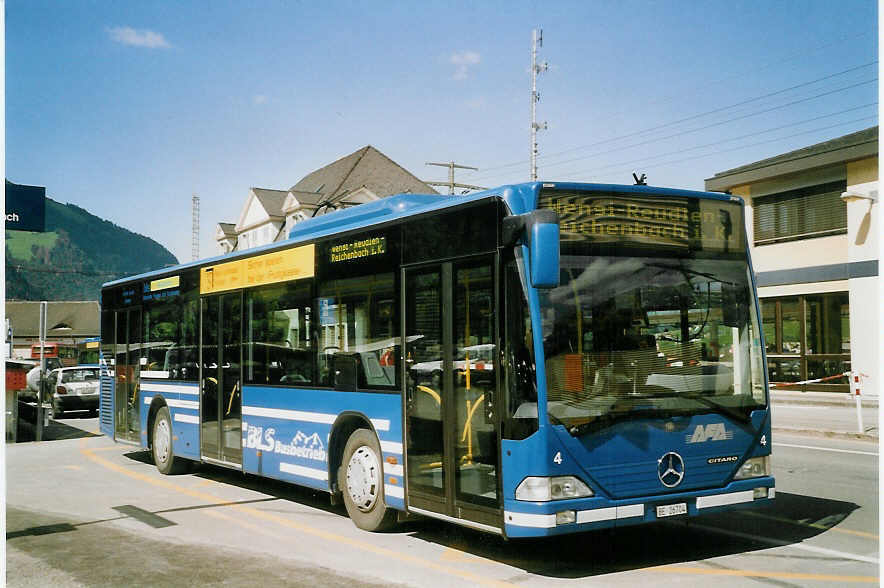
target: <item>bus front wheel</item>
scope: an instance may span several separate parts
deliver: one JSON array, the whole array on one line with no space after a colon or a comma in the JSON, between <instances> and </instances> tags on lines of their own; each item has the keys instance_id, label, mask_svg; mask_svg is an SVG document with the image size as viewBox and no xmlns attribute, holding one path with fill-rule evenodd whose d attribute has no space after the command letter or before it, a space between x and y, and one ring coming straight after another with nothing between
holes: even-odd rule
<instances>
[{"instance_id":1,"label":"bus front wheel","mask_svg":"<svg viewBox=\"0 0 884 588\"><path fill-rule=\"evenodd\" d=\"M172 450L172 429L170 411L166 406L162 406L157 413L154 421L152 443L152 453L156 467L163 474L177 474L184 473L187 469L188 465L187 461L179 457L175 457Z\"/></svg>"},{"instance_id":2,"label":"bus front wheel","mask_svg":"<svg viewBox=\"0 0 884 588\"><path fill-rule=\"evenodd\" d=\"M383 486L383 471L379 443L374 433L366 429L359 429L351 434L345 446L342 464L338 472L338 484L342 491L347 512L357 527L369 531L380 531L390 528L395 521L396 512L385 505Z\"/></svg>"}]
</instances>

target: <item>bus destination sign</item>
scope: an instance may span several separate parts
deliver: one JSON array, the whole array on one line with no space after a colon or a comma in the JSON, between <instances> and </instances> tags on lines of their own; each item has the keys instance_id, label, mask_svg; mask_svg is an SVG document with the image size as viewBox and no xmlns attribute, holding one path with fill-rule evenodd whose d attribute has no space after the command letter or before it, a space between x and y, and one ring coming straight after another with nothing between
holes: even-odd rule
<instances>
[{"instance_id":1,"label":"bus destination sign","mask_svg":"<svg viewBox=\"0 0 884 588\"><path fill-rule=\"evenodd\" d=\"M386 237L380 236L346 242L332 246L329 251L329 258L330 262L334 263L359 259L379 255L386 253L387 248Z\"/></svg>"},{"instance_id":2,"label":"bus destination sign","mask_svg":"<svg viewBox=\"0 0 884 588\"><path fill-rule=\"evenodd\" d=\"M200 283L200 294L206 294L240 288L264 285L300 279L314 276L315 245L311 244L304 246L277 251L207 267L201 268Z\"/></svg>"},{"instance_id":3,"label":"bus destination sign","mask_svg":"<svg viewBox=\"0 0 884 588\"><path fill-rule=\"evenodd\" d=\"M632 195L549 192L542 195L538 206L556 211L559 216L561 241L590 241L597 244L611 244L623 242L650 247L669 247L733 252L742 250L740 224L742 220L742 212L739 203L711 199L663 198L644 198Z\"/></svg>"}]
</instances>

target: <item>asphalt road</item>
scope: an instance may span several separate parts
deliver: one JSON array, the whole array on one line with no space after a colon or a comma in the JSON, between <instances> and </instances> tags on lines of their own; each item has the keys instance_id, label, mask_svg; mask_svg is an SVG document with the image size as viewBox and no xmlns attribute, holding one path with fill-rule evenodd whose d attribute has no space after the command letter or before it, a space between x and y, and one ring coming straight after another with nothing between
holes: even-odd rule
<instances>
[{"instance_id":1,"label":"asphalt road","mask_svg":"<svg viewBox=\"0 0 884 588\"><path fill-rule=\"evenodd\" d=\"M410 522L389 533L372 534L356 530L341 507L330 507L326 495L205 465L192 474L161 476L143 451L97 436L97 419L73 418L52 425L61 440L7 445L7 586L166 586L201 585L359 586L392 585L423 586L480 585L505 586L637 585L672 586L742 586L754 584L785 586L837 586L878 582L878 443L775 434L774 466L778 493L773 507L661 524L545 540L509 541L430 520Z\"/></svg>"}]
</instances>

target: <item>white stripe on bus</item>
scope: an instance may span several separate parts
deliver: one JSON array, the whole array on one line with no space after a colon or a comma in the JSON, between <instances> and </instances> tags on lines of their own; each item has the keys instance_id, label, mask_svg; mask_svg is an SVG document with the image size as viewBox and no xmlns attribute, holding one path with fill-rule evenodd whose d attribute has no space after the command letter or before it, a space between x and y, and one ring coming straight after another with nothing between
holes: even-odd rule
<instances>
[{"instance_id":1,"label":"white stripe on bus","mask_svg":"<svg viewBox=\"0 0 884 588\"><path fill-rule=\"evenodd\" d=\"M248 406L242 406L242 413L243 415L273 418L331 425L336 421L338 415L334 414L319 413ZM390 427L390 423L389 419L370 419L375 428L382 431L388 431Z\"/></svg>"},{"instance_id":2,"label":"white stripe on bus","mask_svg":"<svg viewBox=\"0 0 884 588\"><path fill-rule=\"evenodd\" d=\"M577 511L576 516L578 524L584 523L644 516L645 508L644 504L628 505ZM516 526L538 528L552 528L556 526L555 514L534 514L505 511L505 524Z\"/></svg>"},{"instance_id":3,"label":"white stripe on bus","mask_svg":"<svg viewBox=\"0 0 884 588\"><path fill-rule=\"evenodd\" d=\"M195 401L189 401L173 399L164 399L167 405L171 407L195 410L199 410L199 402ZM144 405L150 405L153 399L153 396L146 396L144 400Z\"/></svg>"},{"instance_id":4,"label":"white stripe on bus","mask_svg":"<svg viewBox=\"0 0 884 588\"><path fill-rule=\"evenodd\" d=\"M745 491L703 496L696 497L696 505L697 509L701 509L705 508L750 502L754 501L754 493L752 489Z\"/></svg>"},{"instance_id":5,"label":"white stripe on bus","mask_svg":"<svg viewBox=\"0 0 884 588\"><path fill-rule=\"evenodd\" d=\"M393 497L401 499L404 499L404 488L400 486L396 486L385 484L384 489L385 496Z\"/></svg>"},{"instance_id":6,"label":"white stripe on bus","mask_svg":"<svg viewBox=\"0 0 884 588\"><path fill-rule=\"evenodd\" d=\"M393 475L404 476L404 471L402 464L395 464L383 463L384 474Z\"/></svg>"},{"instance_id":7,"label":"white stripe on bus","mask_svg":"<svg viewBox=\"0 0 884 588\"><path fill-rule=\"evenodd\" d=\"M321 470L283 462L281 462L279 466L280 471L283 472L318 480L327 481L328 477L328 472L325 470Z\"/></svg>"},{"instance_id":8,"label":"white stripe on bus","mask_svg":"<svg viewBox=\"0 0 884 588\"><path fill-rule=\"evenodd\" d=\"M176 412L174 416L175 421L188 423L195 424L199 424L199 416L193 415L183 414Z\"/></svg>"},{"instance_id":9,"label":"white stripe on bus","mask_svg":"<svg viewBox=\"0 0 884 588\"><path fill-rule=\"evenodd\" d=\"M170 372L165 370L161 371L155 370L140 370L140 378L148 378L163 379L168 380Z\"/></svg>"},{"instance_id":10,"label":"white stripe on bus","mask_svg":"<svg viewBox=\"0 0 884 588\"><path fill-rule=\"evenodd\" d=\"M141 385L142 390L157 393L176 393L190 395L199 395L199 391L197 386L191 386L179 384L173 384L150 382L142 382Z\"/></svg>"},{"instance_id":11,"label":"white stripe on bus","mask_svg":"<svg viewBox=\"0 0 884 588\"><path fill-rule=\"evenodd\" d=\"M386 453L403 454L403 447L402 443L381 440L380 444L382 451Z\"/></svg>"}]
</instances>

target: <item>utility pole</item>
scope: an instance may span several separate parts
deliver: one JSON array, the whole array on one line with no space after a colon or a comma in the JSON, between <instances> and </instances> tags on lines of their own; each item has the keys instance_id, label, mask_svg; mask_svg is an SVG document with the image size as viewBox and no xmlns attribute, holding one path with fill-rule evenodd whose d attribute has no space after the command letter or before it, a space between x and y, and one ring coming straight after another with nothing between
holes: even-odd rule
<instances>
[{"instance_id":1,"label":"utility pole","mask_svg":"<svg viewBox=\"0 0 884 588\"><path fill-rule=\"evenodd\" d=\"M463 188L473 190L484 190L484 187L459 183L455 183L454 178L454 168L465 169L478 171L479 168L455 164L452 160L451 162L443 163L427 162L426 165L440 166L449 168L449 182L444 182L426 181L427 184L437 186L449 186L449 195L454 195L454 188Z\"/></svg>"},{"instance_id":2,"label":"utility pole","mask_svg":"<svg viewBox=\"0 0 884 588\"><path fill-rule=\"evenodd\" d=\"M35 440L38 442L42 440L44 428L44 413L43 408L44 396L46 385L46 374L45 347L48 316L48 301L41 301L39 309L39 318L38 331L40 344L39 387L37 395Z\"/></svg>"},{"instance_id":3,"label":"utility pole","mask_svg":"<svg viewBox=\"0 0 884 588\"><path fill-rule=\"evenodd\" d=\"M199 235L200 221L199 217L200 207L200 198L195 192L192 196L192 259L195 260L199 259Z\"/></svg>"},{"instance_id":4,"label":"utility pole","mask_svg":"<svg viewBox=\"0 0 884 588\"><path fill-rule=\"evenodd\" d=\"M540 100L540 95L537 91L537 74L544 72L548 70L548 63L544 61L541 65L537 63L537 57L538 47L542 47L542 29L534 29L532 32L533 39L531 57L531 74L532 78L531 101L531 160L530 181L537 181L537 168L536 159L539 151L538 148L536 135L538 130L547 130L548 127L547 122L537 123L536 118L536 105Z\"/></svg>"}]
</instances>

